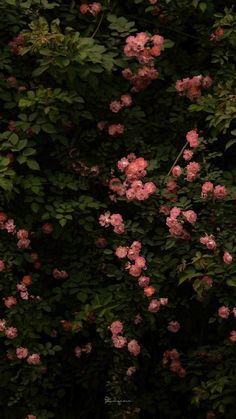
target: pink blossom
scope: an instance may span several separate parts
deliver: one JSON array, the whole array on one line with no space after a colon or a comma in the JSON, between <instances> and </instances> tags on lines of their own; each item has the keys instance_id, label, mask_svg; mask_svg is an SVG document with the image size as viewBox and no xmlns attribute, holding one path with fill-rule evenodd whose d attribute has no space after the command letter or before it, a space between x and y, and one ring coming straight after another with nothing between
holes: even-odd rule
<instances>
[{"instance_id":1,"label":"pink blossom","mask_svg":"<svg viewBox=\"0 0 236 419\"><path fill-rule=\"evenodd\" d=\"M6 327L6 320L4 319L0 319L0 332L4 332Z\"/></svg>"},{"instance_id":2,"label":"pink blossom","mask_svg":"<svg viewBox=\"0 0 236 419\"><path fill-rule=\"evenodd\" d=\"M82 351L80 347L78 346L76 346L74 350L75 356L78 358L80 358L82 353Z\"/></svg>"},{"instance_id":3,"label":"pink blossom","mask_svg":"<svg viewBox=\"0 0 236 419\"><path fill-rule=\"evenodd\" d=\"M18 359L23 359L27 357L28 355L28 349L23 347L18 347L16 350L16 354Z\"/></svg>"},{"instance_id":4,"label":"pink blossom","mask_svg":"<svg viewBox=\"0 0 236 419\"><path fill-rule=\"evenodd\" d=\"M117 246L115 253L117 257L121 259L126 257L128 252L129 247L128 249L128 247L120 246L118 248Z\"/></svg>"},{"instance_id":5,"label":"pink blossom","mask_svg":"<svg viewBox=\"0 0 236 419\"><path fill-rule=\"evenodd\" d=\"M231 342L236 342L236 331L231 331L230 333L230 337L229 338Z\"/></svg>"},{"instance_id":6,"label":"pink blossom","mask_svg":"<svg viewBox=\"0 0 236 419\"><path fill-rule=\"evenodd\" d=\"M191 158L193 157L193 151L188 149L185 149L183 153L183 156L184 160L188 161L192 159Z\"/></svg>"},{"instance_id":7,"label":"pink blossom","mask_svg":"<svg viewBox=\"0 0 236 419\"><path fill-rule=\"evenodd\" d=\"M183 211L182 213L184 217L189 223L193 224L195 223L197 219L197 215L194 211L190 210L186 211Z\"/></svg>"},{"instance_id":8,"label":"pink blossom","mask_svg":"<svg viewBox=\"0 0 236 419\"><path fill-rule=\"evenodd\" d=\"M181 209L177 207L173 207L170 211L170 218L175 219L180 215L181 211Z\"/></svg>"},{"instance_id":9,"label":"pink blossom","mask_svg":"<svg viewBox=\"0 0 236 419\"><path fill-rule=\"evenodd\" d=\"M232 255L228 252L224 252L223 259L224 263L229 264L231 264L233 260L233 259Z\"/></svg>"},{"instance_id":10,"label":"pink blossom","mask_svg":"<svg viewBox=\"0 0 236 419\"><path fill-rule=\"evenodd\" d=\"M210 76L205 76L202 80L202 85L206 90L207 88L208 90L209 86L210 88L213 82Z\"/></svg>"},{"instance_id":11,"label":"pink blossom","mask_svg":"<svg viewBox=\"0 0 236 419\"><path fill-rule=\"evenodd\" d=\"M178 166L174 166L172 170L172 175L175 177L179 177L182 173L182 169L181 167L177 165Z\"/></svg>"},{"instance_id":12,"label":"pink blossom","mask_svg":"<svg viewBox=\"0 0 236 419\"><path fill-rule=\"evenodd\" d=\"M122 95L120 99L122 104L124 107L128 107L131 106L132 102L132 98L131 95L127 94L123 94L125 95Z\"/></svg>"},{"instance_id":13,"label":"pink blossom","mask_svg":"<svg viewBox=\"0 0 236 419\"><path fill-rule=\"evenodd\" d=\"M121 224L114 227L114 232L117 234L123 234L125 230L124 224Z\"/></svg>"},{"instance_id":14,"label":"pink blossom","mask_svg":"<svg viewBox=\"0 0 236 419\"><path fill-rule=\"evenodd\" d=\"M34 353L27 358L27 363L31 365L38 365L40 362L40 355L38 353Z\"/></svg>"},{"instance_id":15,"label":"pink blossom","mask_svg":"<svg viewBox=\"0 0 236 419\"><path fill-rule=\"evenodd\" d=\"M105 121L99 121L97 124L97 128L101 131L103 131L105 127Z\"/></svg>"},{"instance_id":16,"label":"pink blossom","mask_svg":"<svg viewBox=\"0 0 236 419\"><path fill-rule=\"evenodd\" d=\"M116 136L124 133L124 125L120 124L113 124L108 127L108 132L110 136Z\"/></svg>"},{"instance_id":17,"label":"pink blossom","mask_svg":"<svg viewBox=\"0 0 236 419\"><path fill-rule=\"evenodd\" d=\"M144 257L140 256L138 256L135 260L135 264L137 267L142 268L146 267L146 261Z\"/></svg>"},{"instance_id":18,"label":"pink blossom","mask_svg":"<svg viewBox=\"0 0 236 419\"><path fill-rule=\"evenodd\" d=\"M139 286L142 287L146 287L148 286L150 282L150 278L146 276L141 276L138 280Z\"/></svg>"},{"instance_id":19,"label":"pink blossom","mask_svg":"<svg viewBox=\"0 0 236 419\"><path fill-rule=\"evenodd\" d=\"M190 146L190 147L195 148L199 146L198 136L199 138L199 136L196 130L192 130L190 131L186 134L186 138Z\"/></svg>"},{"instance_id":20,"label":"pink blossom","mask_svg":"<svg viewBox=\"0 0 236 419\"><path fill-rule=\"evenodd\" d=\"M28 416L24 419L36 419L38 418L34 415L31 414L27 415Z\"/></svg>"},{"instance_id":21,"label":"pink blossom","mask_svg":"<svg viewBox=\"0 0 236 419\"><path fill-rule=\"evenodd\" d=\"M228 193L226 188L225 186L217 185L216 187L215 185L214 192L214 197L217 199L224 199L227 194Z\"/></svg>"},{"instance_id":22,"label":"pink blossom","mask_svg":"<svg viewBox=\"0 0 236 419\"><path fill-rule=\"evenodd\" d=\"M5 329L5 334L8 339L13 339L17 337L18 333L17 329L14 327L10 327Z\"/></svg>"},{"instance_id":23,"label":"pink blossom","mask_svg":"<svg viewBox=\"0 0 236 419\"><path fill-rule=\"evenodd\" d=\"M115 348L119 348L119 349L124 347L127 342L127 339L125 337L118 335L113 335L112 337L112 341Z\"/></svg>"},{"instance_id":24,"label":"pink blossom","mask_svg":"<svg viewBox=\"0 0 236 419\"><path fill-rule=\"evenodd\" d=\"M0 272L2 272L5 268L5 262L2 260L0 260Z\"/></svg>"},{"instance_id":25,"label":"pink blossom","mask_svg":"<svg viewBox=\"0 0 236 419\"><path fill-rule=\"evenodd\" d=\"M113 226L118 226L123 223L123 219L121 215L119 214L113 214L112 216L111 214L110 220L110 224Z\"/></svg>"},{"instance_id":26,"label":"pink blossom","mask_svg":"<svg viewBox=\"0 0 236 419\"><path fill-rule=\"evenodd\" d=\"M4 301L4 303L7 308L11 308L13 306L17 304L17 301L15 297L11 296L8 297L3 299Z\"/></svg>"},{"instance_id":27,"label":"pink blossom","mask_svg":"<svg viewBox=\"0 0 236 419\"><path fill-rule=\"evenodd\" d=\"M216 248L216 243L214 239L213 235L205 235L205 236L200 238L200 243L206 245L208 249L212 250Z\"/></svg>"},{"instance_id":28,"label":"pink blossom","mask_svg":"<svg viewBox=\"0 0 236 419\"><path fill-rule=\"evenodd\" d=\"M159 213L161 213L167 216L170 214L170 209L169 207L165 205L161 205L159 209Z\"/></svg>"},{"instance_id":29,"label":"pink blossom","mask_svg":"<svg viewBox=\"0 0 236 419\"><path fill-rule=\"evenodd\" d=\"M120 169L118 170L124 171L124 170L129 164L129 162L127 158L124 157L118 161L117 166Z\"/></svg>"},{"instance_id":30,"label":"pink blossom","mask_svg":"<svg viewBox=\"0 0 236 419\"><path fill-rule=\"evenodd\" d=\"M212 182L206 181L208 182L205 182L202 186L201 196L202 198L206 198L208 194L208 193L213 192L214 186Z\"/></svg>"},{"instance_id":31,"label":"pink blossom","mask_svg":"<svg viewBox=\"0 0 236 419\"><path fill-rule=\"evenodd\" d=\"M208 288L212 287L213 282L212 278L207 275L206 275L202 277L202 281L207 287Z\"/></svg>"},{"instance_id":32,"label":"pink blossom","mask_svg":"<svg viewBox=\"0 0 236 419\"><path fill-rule=\"evenodd\" d=\"M14 223L14 220L12 219L8 219L5 224L5 229L6 229L8 233L13 233L14 235L16 228L16 227Z\"/></svg>"},{"instance_id":33,"label":"pink blossom","mask_svg":"<svg viewBox=\"0 0 236 419\"><path fill-rule=\"evenodd\" d=\"M135 277L139 277L141 273L141 268L135 265L131 265L131 267L129 269L129 273L130 275Z\"/></svg>"},{"instance_id":34,"label":"pink blossom","mask_svg":"<svg viewBox=\"0 0 236 419\"><path fill-rule=\"evenodd\" d=\"M144 295L147 297L151 297L156 291L155 287L151 286L147 286L149 287L145 287L144 290Z\"/></svg>"},{"instance_id":35,"label":"pink blossom","mask_svg":"<svg viewBox=\"0 0 236 419\"><path fill-rule=\"evenodd\" d=\"M110 104L110 110L115 113L118 113L121 109L122 108L122 104L118 101L112 101Z\"/></svg>"},{"instance_id":36,"label":"pink blossom","mask_svg":"<svg viewBox=\"0 0 236 419\"><path fill-rule=\"evenodd\" d=\"M158 312L159 311L161 306L161 302L160 301L156 299L152 299L149 304L148 309L148 311L154 313L154 312Z\"/></svg>"},{"instance_id":37,"label":"pink blossom","mask_svg":"<svg viewBox=\"0 0 236 419\"><path fill-rule=\"evenodd\" d=\"M132 366L128 368L126 372L127 377L128 376L132 376L131 375L136 372L136 367L134 366Z\"/></svg>"},{"instance_id":38,"label":"pink blossom","mask_svg":"<svg viewBox=\"0 0 236 419\"><path fill-rule=\"evenodd\" d=\"M28 239L29 234L27 230L23 229L21 229L17 231L17 237L19 240L22 239Z\"/></svg>"},{"instance_id":39,"label":"pink blossom","mask_svg":"<svg viewBox=\"0 0 236 419\"><path fill-rule=\"evenodd\" d=\"M101 12L102 8L102 7L101 3L95 2L93 2L90 7L90 10L94 17L95 16L96 16Z\"/></svg>"},{"instance_id":40,"label":"pink blossom","mask_svg":"<svg viewBox=\"0 0 236 419\"><path fill-rule=\"evenodd\" d=\"M147 192L149 194L153 194L157 189L156 185L152 182L147 182L144 184L144 188L145 192Z\"/></svg>"},{"instance_id":41,"label":"pink blossom","mask_svg":"<svg viewBox=\"0 0 236 419\"><path fill-rule=\"evenodd\" d=\"M99 220L99 224L104 227L109 227L110 223L110 212L106 212L106 213L100 215Z\"/></svg>"},{"instance_id":42,"label":"pink blossom","mask_svg":"<svg viewBox=\"0 0 236 419\"><path fill-rule=\"evenodd\" d=\"M53 268L52 274L55 279L66 279L68 277L68 273L66 271L57 269L56 267L54 270Z\"/></svg>"},{"instance_id":43,"label":"pink blossom","mask_svg":"<svg viewBox=\"0 0 236 419\"><path fill-rule=\"evenodd\" d=\"M140 346L137 341L137 340L134 339L132 340L128 343L128 350L132 355L137 356L138 356L141 350Z\"/></svg>"},{"instance_id":44,"label":"pink blossom","mask_svg":"<svg viewBox=\"0 0 236 419\"><path fill-rule=\"evenodd\" d=\"M23 238L25 239L20 239L17 243L17 247L21 249L25 249L29 247L30 245L30 240L28 239Z\"/></svg>"},{"instance_id":45,"label":"pink blossom","mask_svg":"<svg viewBox=\"0 0 236 419\"><path fill-rule=\"evenodd\" d=\"M179 331L180 327L180 325L178 321L170 321L167 327L168 331L169 331L173 333L177 333Z\"/></svg>"},{"instance_id":46,"label":"pink blossom","mask_svg":"<svg viewBox=\"0 0 236 419\"><path fill-rule=\"evenodd\" d=\"M225 306L221 306L218 310L218 314L221 318L226 319L228 318L230 313L230 309L229 308Z\"/></svg>"},{"instance_id":47,"label":"pink blossom","mask_svg":"<svg viewBox=\"0 0 236 419\"><path fill-rule=\"evenodd\" d=\"M112 322L112 324L107 328L110 329L111 333L114 334L122 334L123 332L123 326L122 321L121 323L119 320Z\"/></svg>"},{"instance_id":48,"label":"pink blossom","mask_svg":"<svg viewBox=\"0 0 236 419\"><path fill-rule=\"evenodd\" d=\"M200 170L200 166L199 163L195 162L191 162L186 166L187 174L187 181L193 181L195 178L197 174Z\"/></svg>"},{"instance_id":49,"label":"pink blossom","mask_svg":"<svg viewBox=\"0 0 236 419\"><path fill-rule=\"evenodd\" d=\"M161 305L167 305L168 303L168 298L160 298L160 301Z\"/></svg>"}]
</instances>

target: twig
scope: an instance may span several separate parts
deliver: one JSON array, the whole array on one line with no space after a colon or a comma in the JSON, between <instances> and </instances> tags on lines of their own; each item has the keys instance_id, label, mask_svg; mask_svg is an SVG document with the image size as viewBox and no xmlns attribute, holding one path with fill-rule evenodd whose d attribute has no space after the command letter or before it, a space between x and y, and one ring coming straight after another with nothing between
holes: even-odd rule
<instances>
[{"instance_id":1,"label":"twig","mask_svg":"<svg viewBox=\"0 0 236 419\"><path fill-rule=\"evenodd\" d=\"M181 150L173 164L167 175L168 176L169 176L173 168L176 164L181 156L183 152L188 145L188 142L186 142L186 143Z\"/></svg>"},{"instance_id":2,"label":"twig","mask_svg":"<svg viewBox=\"0 0 236 419\"><path fill-rule=\"evenodd\" d=\"M101 25L102 21L104 17L104 14L102 14L99 21L97 26L92 36L90 37L93 38L94 38L98 31Z\"/></svg>"}]
</instances>

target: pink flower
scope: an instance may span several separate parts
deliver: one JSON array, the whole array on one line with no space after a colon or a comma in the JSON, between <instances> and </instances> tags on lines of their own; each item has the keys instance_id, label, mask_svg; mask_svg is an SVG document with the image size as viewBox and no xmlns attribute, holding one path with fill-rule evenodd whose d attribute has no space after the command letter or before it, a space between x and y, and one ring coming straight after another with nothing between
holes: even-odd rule
<instances>
[{"instance_id":1,"label":"pink flower","mask_svg":"<svg viewBox=\"0 0 236 419\"><path fill-rule=\"evenodd\" d=\"M125 228L124 224L121 224L114 227L114 232L117 234L123 234L125 230Z\"/></svg>"},{"instance_id":2,"label":"pink flower","mask_svg":"<svg viewBox=\"0 0 236 419\"><path fill-rule=\"evenodd\" d=\"M177 165L178 166L174 166L172 170L172 175L175 177L179 177L182 173L182 169L181 167Z\"/></svg>"},{"instance_id":3,"label":"pink flower","mask_svg":"<svg viewBox=\"0 0 236 419\"><path fill-rule=\"evenodd\" d=\"M0 319L0 332L4 332L6 327L6 320L4 319Z\"/></svg>"},{"instance_id":4,"label":"pink flower","mask_svg":"<svg viewBox=\"0 0 236 419\"><path fill-rule=\"evenodd\" d=\"M181 211L181 209L177 207L173 207L170 211L170 215L169 213L171 219L175 219L180 215Z\"/></svg>"},{"instance_id":5,"label":"pink flower","mask_svg":"<svg viewBox=\"0 0 236 419\"><path fill-rule=\"evenodd\" d=\"M184 160L188 161L192 159L191 158L193 157L193 151L188 149L185 149L183 153L183 156Z\"/></svg>"},{"instance_id":6,"label":"pink flower","mask_svg":"<svg viewBox=\"0 0 236 419\"><path fill-rule=\"evenodd\" d=\"M128 368L126 372L127 377L128 376L132 376L131 375L136 372L136 367L134 366L132 366Z\"/></svg>"},{"instance_id":7,"label":"pink flower","mask_svg":"<svg viewBox=\"0 0 236 419\"><path fill-rule=\"evenodd\" d=\"M145 276L141 276L138 281L140 287L147 287L149 285L150 279L149 277Z\"/></svg>"},{"instance_id":8,"label":"pink flower","mask_svg":"<svg viewBox=\"0 0 236 419\"><path fill-rule=\"evenodd\" d=\"M206 198L208 194L208 193L213 192L214 186L212 182L206 181L208 182L205 182L202 186L201 196L202 198Z\"/></svg>"},{"instance_id":9,"label":"pink flower","mask_svg":"<svg viewBox=\"0 0 236 419\"><path fill-rule=\"evenodd\" d=\"M134 339L132 340L128 343L128 350L132 355L137 356L138 356L141 350L140 346L137 341L137 340Z\"/></svg>"},{"instance_id":10,"label":"pink flower","mask_svg":"<svg viewBox=\"0 0 236 419\"><path fill-rule=\"evenodd\" d=\"M81 7L79 8L81 13L84 14L86 14L89 10L89 5L86 3L83 4L79 6Z\"/></svg>"},{"instance_id":11,"label":"pink flower","mask_svg":"<svg viewBox=\"0 0 236 419\"><path fill-rule=\"evenodd\" d=\"M0 272L2 272L5 268L5 262L2 260L0 260Z\"/></svg>"},{"instance_id":12,"label":"pink flower","mask_svg":"<svg viewBox=\"0 0 236 419\"><path fill-rule=\"evenodd\" d=\"M102 10L102 6L101 3L95 2L93 2L90 7L91 13L94 15L92 16L97 16L101 11Z\"/></svg>"},{"instance_id":13,"label":"pink flower","mask_svg":"<svg viewBox=\"0 0 236 419\"><path fill-rule=\"evenodd\" d=\"M232 255L228 252L224 252L223 259L224 263L229 264L231 264L233 260L233 259Z\"/></svg>"},{"instance_id":14,"label":"pink flower","mask_svg":"<svg viewBox=\"0 0 236 419\"><path fill-rule=\"evenodd\" d=\"M228 193L226 188L225 186L217 185L216 187L215 185L214 192L214 197L217 199L224 199L227 194Z\"/></svg>"},{"instance_id":15,"label":"pink flower","mask_svg":"<svg viewBox=\"0 0 236 419\"><path fill-rule=\"evenodd\" d=\"M120 99L122 104L124 107L128 107L131 106L132 102L132 98L131 95L127 94L123 94L125 95L122 95Z\"/></svg>"},{"instance_id":16,"label":"pink flower","mask_svg":"<svg viewBox=\"0 0 236 419\"><path fill-rule=\"evenodd\" d=\"M80 347L78 346L76 346L74 350L75 356L78 358L80 358L82 353L82 351Z\"/></svg>"},{"instance_id":17,"label":"pink flower","mask_svg":"<svg viewBox=\"0 0 236 419\"><path fill-rule=\"evenodd\" d=\"M113 124L108 127L108 132L110 136L116 136L124 133L124 125L120 124Z\"/></svg>"},{"instance_id":18,"label":"pink flower","mask_svg":"<svg viewBox=\"0 0 236 419\"><path fill-rule=\"evenodd\" d=\"M160 298L160 301L161 305L167 305L168 303L168 298Z\"/></svg>"},{"instance_id":19,"label":"pink flower","mask_svg":"<svg viewBox=\"0 0 236 419\"><path fill-rule=\"evenodd\" d=\"M196 130L192 130L190 131L186 134L186 138L189 143L190 147L195 148L199 146L198 136L199 138L199 136Z\"/></svg>"},{"instance_id":20,"label":"pink flower","mask_svg":"<svg viewBox=\"0 0 236 419\"><path fill-rule=\"evenodd\" d=\"M141 273L141 268L136 265L131 265L131 267L129 269L129 273L130 275L135 277L139 277Z\"/></svg>"},{"instance_id":21,"label":"pink flower","mask_svg":"<svg viewBox=\"0 0 236 419\"><path fill-rule=\"evenodd\" d=\"M23 229L19 229L21 230L18 230L17 234L17 238L20 240L21 239L28 239L29 234L27 230Z\"/></svg>"},{"instance_id":22,"label":"pink flower","mask_svg":"<svg viewBox=\"0 0 236 419\"><path fill-rule=\"evenodd\" d=\"M180 327L180 325L178 321L170 321L167 327L168 331L169 331L173 333L177 333L179 331Z\"/></svg>"},{"instance_id":23,"label":"pink flower","mask_svg":"<svg viewBox=\"0 0 236 419\"><path fill-rule=\"evenodd\" d=\"M105 121L99 121L97 124L97 128L101 131L103 131L105 127Z\"/></svg>"},{"instance_id":24,"label":"pink flower","mask_svg":"<svg viewBox=\"0 0 236 419\"><path fill-rule=\"evenodd\" d=\"M157 189L156 185L152 182L148 182L144 184L144 188L145 192L147 192L149 194L153 194Z\"/></svg>"},{"instance_id":25,"label":"pink flower","mask_svg":"<svg viewBox=\"0 0 236 419\"><path fill-rule=\"evenodd\" d=\"M182 213L184 217L189 223L193 224L195 223L197 219L197 215L194 211L190 210L186 211L183 211Z\"/></svg>"},{"instance_id":26,"label":"pink flower","mask_svg":"<svg viewBox=\"0 0 236 419\"><path fill-rule=\"evenodd\" d=\"M145 287L144 290L144 295L147 297L151 297L156 291L155 287L151 286L147 286L149 287Z\"/></svg>"},{"instance_id":27,"label":"pink flower","mask_svg":"<svg viewBox=\"0 0 236 419\"><path fill-rule=\"evenodd\" d=\"M208 288L212 287L213 282L212 278L207 275L206 275L202 277L202 281L206 286Z\"/></svg>"},{"instance_id":28,"label":"pink flower","mask_svg":"<svg viewBox=\"0 0 236 419\"><path fill-rule=\"evenodd\" d=\"M23 347L18 347L16 350L16 354L18 359L23 359L27 357L28 355L28 349Z\"/></svg>"},{"instance_id":29,"label":"pink flower","mask_svg":"<svg viewBox=\"0 0 236 419\"><path fill-rule=\"evenodd\" d=\"M15 297L11 296L8 297L3 299L4 301L4 303L7 308L11 308L13 306L17 304L17 301Z\"/></svg>"},{"instance_id":30,"label":"pink flower","mask_svg":"<svg viewBox=\"0 0 236 419\"><path fill-rule=\"evenodd\" d=\"M231 331L230 333L230 337L229 338L231 342L236 342L236 331Z\"/></svg>"},{"instance_id":31,"label":"pink flower","mask_svg":"<svg viewBox=\"0 0 236 419\"><path fill-rule=\"evenodd\" d=\"M38 353L34 353L27 358L27 363L31 365L38 365L40 362L40 355Z\"/></svg>"},{"instance_id":32,"label":"pink flower","mask_svg":"<svg viewBox=\"0 0 236 419\"><path fill-rule=\"evenodd\" d=\"M119 349L124 347L127 342L127 339L125 337L118 335L113 335L112 338L112 340L114 347Z\"/></svg>"},{"instance_id":33,"label":"pink flower","mask_svg":"<svg viewBox=\"0 0 236 419\"><path fill-rule=\"evenodd\" d=\"M8 219L5 224L5 229L6 229L8 233L13 233L14 235L16 228L16 227L14 223L14 220L12 219Z\"/></svg>"},{"instance_id":34,"label":"pink flower","mask_svg":"<svg viewBox=\"0 0 236 419\"><path fill-rule=\"evenodd\" d=\"M200 170L200 165L196 162L191 162L186 166L187 174L187 181L193 181L195 178L197 174Z\"/></svg>"},{"instance_id":35,"label":"pink flower","mask_svg":"<svg viewBox=\"0 0 236 419\"><path fill-rule=\"evenodd\" d=\"M53 268L52 274L55 279L66 279L68 277L68 273L66 271L57 269L56 267L54 270Z\"/></svg>"},{"instance_id":36,"label":"pink flower","mask_svg":"<svg viewBox=\"0 0 236 419\"><path fill-rule=\"evenodd\" d=\"M17 337L18 333L16 328L14 327L10 327L5 329L5 334L8 339L13 339Z\"/></svg>"},{"instance_id":37,"label":"pink flower","mask_svg":"<svg viewBox=\"0 0 236 419\"><path fill-rule=\"evenodd\" d=\"M218 314L221 318L226 319L228 318L230 313L230 309L229 308L225 306L221 306L218 310Z\"/></svg>"},{"instance_id":38,"label":"pink flower","mask_svg":"<svg viewBox=\"0 0 236 419\"><path fill-rule=\"evenodd\" d=\"M124 157L118 161L117 166L120 169L118 170L124 171L124 170L129 164L129 162L127 158Z\"/></svg>"},{"instance_id":39,"label":"pink flower","mask_svg":"<svg viewBox=\"0 0 236 419\"><path fill-rule=\"evenodd\" d=\"M118 248L117 246L115 253L117 257L121 259L126 257L128 252L129 247L128 249L128 247L120 246Z\"/></svg>"},{"instance_id":40,"label":"pink flower","mask_svg":"<svg viewBox=\"0 0 236 419\"><path fill-rule=\"evenodd\" d=\"M36 419L38 418L34 415L29 414L30 415L26 415L28 416L24 419Z\"/></svg>"},{"instance_id":41,"label":"pink flower","mask_svg":"<svg viewBox=\"0 0 236 419\"><path fill-rule=\"evenodd\" d=\"M200 238L200 243L206 245L208 249L212 250L216 248L216 243L214 239L213 235L207 235L205 236Z\"/></svg>"},{"instance_id":42,"label":"pink flower","mask_svg":"<svg viewBox=\"0 0 236 419\"><path fill-rule=\"evenodd\" d=\"M123 219L121 215L119 214L113 214L112 216L111 214L110 220L110 224L113 226L118 226L122 224L123 223Z\"/></svg>"},{"instance_id":43,"label":"pink flower","mask_svg":"<svg viewBox=\"0 0 236 419\"><path fill-rule=\"evenodd\" d=\"M117 321L112 322L112 324L107 328L110 329L111 333L114 334L122 334L123 332L123 326L122 322L121 322L117 320Z\"/></svg>"},{"instance_id":44,"label":"pink flower","mask_svg":"<svg viewBox=\"0 0 236 419\"><path fill-rule=\"evenodd\" d=\"M160 301L156 299L152 299L149 304L148 309L148 311L154 313L154 312L158 312L159 311L161 306L161 302Z\"/></svg>"},{"instance_id":45,"label":"pink flower","mask_svg":"<svg viewBox=\"0 0 236 419\"><path fill-rule=\"evenodd\" d=\"M109 227L110 223L110 212L106 212L106 213L100 215L99 220L99 224L104 227Z\"/></svg>"},{"instance_id":46,"label":"pink flower","mask_svg":"<svg viewBox=\"0 0 236 419\"><path fill-rule=\"evenodd\" d=\"M138 256L135 260L135 265L140 268L145 268L146 266L146 261L144 257L140 256Z\"/></svg>"},{"instance_id":47,"label":"pink flower","mask_svg":"<svg viewBox=\"0 0 236 419\"><path fill-rule=\"evenodd\" d=\"M118 101L112 101L110 104L110 110L115 113L117 113L121 110L122 106L120 102Z\"/></svg>"},{"instance_id":48,"label":"pink flower","mask_svg":"<svg viewBox=\"0 0 236 419\"><path fill-rule=\"evenodd\" d=\"M30 240L28 239L23 238L25 239L20 239L17 243L17 247L21 249L25 249L29 247L30 245Z\"/></svg>"}]
</instances>

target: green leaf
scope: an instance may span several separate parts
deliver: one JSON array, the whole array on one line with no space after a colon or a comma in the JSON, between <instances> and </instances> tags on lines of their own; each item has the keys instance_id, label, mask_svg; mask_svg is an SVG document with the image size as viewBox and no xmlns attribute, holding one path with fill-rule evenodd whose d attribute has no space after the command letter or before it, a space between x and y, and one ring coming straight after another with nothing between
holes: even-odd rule
<instances>
[{"instance_id":1,"label":"green leaf","mask_svg":"<svg viewBox=\"0 0 236 419\"><path fill-rule=\"evenodd\" d=\"M232 139L228 141L225 147L225 150L227 150L232 146L235 144L236 144L236 139Z\"/></svg>"},{"instance_id":2,"label":"green leaf","mask_svg":"<svg viewBox=\"0 0 236 419\"><path fill-rule=\"evenodd\" d=\"M232 278L230 279L229 279L226 281L227 285L232 287L236 287L236 278Z\"/></svg>"},{"instance_id":3,"label":"green leaf","mask_svg":"<svg viewBox=\"0 0 236 419\"><path fill-rule=\"evenodd\" d=\"M30 169L35 170L40 170L40 167L37 161L30 159L26 161L26 163Z\"/></svg>"}]
</instances>

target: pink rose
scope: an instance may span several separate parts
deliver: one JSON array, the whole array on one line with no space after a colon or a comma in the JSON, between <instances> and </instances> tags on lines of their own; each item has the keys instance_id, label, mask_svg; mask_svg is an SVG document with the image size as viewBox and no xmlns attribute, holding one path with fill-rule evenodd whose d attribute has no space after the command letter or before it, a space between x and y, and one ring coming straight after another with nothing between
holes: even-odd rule
<instances>
[{"instance_id":1,"label":"pink rose","mask_svg":"<svg viewBox=\"0 0 236 419\"><path fill-rule=\"evenodd\" d=\"M159 300L155 299L151 300L151 301L148 307L148 311L154 313L159 311L161 306L161 302Z\"/></svg>"},{"instance_id":2,"label":"pink rose","mask_svg":"<svg viewBox=\"0 0 236 419\"><path fill-rule=\"evenodd\" d=\"M18 359L23 359L27 357L28 355L28 349L23 347L18 347L16 350L16 354Z\"/></svg>"},{"instance_id":3,"label":"pink rose","mask_svg":"<svg viewBox=\"0 0 236 419\"><path fill-rule=\"evenodd\" d=\"M174 166L172 170L172 175L175 177L179 177L182 173L182 169L181 167L177 165L178 166Z\"/></svg>"},{"instance_id":4,"label":"pink rose","mask_svg":"<svg viewBox=\"0 0 236 419\"><path fill-rule=\"evenodd\" d=\"M4 303L7 308L11 308L12 306L17 304L17 301L15 297L11 296L8 297L3 299L4 301Z\"/></svg>"},{"instance_id":5,"label":"pink rose","mask_svg":"<svg viewBox=\"0 0 236 419\"><path fill-rule=\"evenodd\" d=\"M170 321L167 327L168 331L169 331L173 333L177 333L179 331L180 327L180 325L178 321Z\"/></svg>"},{"instance_id":6,"label":"pink rose","mask_svg":"<svg viewBox=\"0 0 236 419\"><path fill-rule=\"evenodd\" d=\"M114 334L122 334L123 330L123 326L122 322L118 321L115 321L107 328L110 329L111 333Z\"/></svg>"},{"instance_id":7,"label":"pink rose","mask_svg":"<svg viewBox=\"0 0 236 419\"><path fill-rule=\"evenodd\" d=\"M151 286L147 286L149 287L145 287L144 290L144 295L147 297L151 297L156 291L155 287Z\"/></svg>"},{"instance_id":8,"label":"pink rose","mask_svg":"<svg viewBox=\"0 0 236 419\"><path fill-rule=\"evenodd\" d=\"M228 193L226 188L225 186L217 185L216 187L215 185L214 192L214 197L217 199L224 199L227 194Z\"/></svg>"},{"instance_id":9,"label":"pink rose","mask_svg":"<svg viewBox=\"0 0 236 419\"><path fill-rule=\"evenodd\" d=\"M27 363L31 365L38 365L40 362L40 355L38 353L34 353L27 358Z\"/></svg>"},{"instance_id":10,"label":"pink rose","mask_svg":"<svg viewBox=\"0 0 236 419\"><path fill-rule=\"evenodd\" d=\"M16 328L14 327L10 327L5 329L5 334L8 339L13 339L17 337L18 333Z\"/></svg>"},{"instance_id":11,"label":"pink rose","mask_svg":"<svg viewBox=\"0 0 236 419\"><path fill-rule=\"evenodd\" d=\"M112 340L114 347L115 347L119 349L124 347L127 342L127 339L124 337L120 335L114 335L112 336Z\"/></svg>"},{"instance_id":12,"label":"pink rose","mask_svg":"<svg viewBox=\"0 0 236 419\"><path fill-rule=\"evenodd\" d=\"M221 318L226 319L228 318L230 313L230 309L229 308L225 306L221 306L218 310L218 314Z\"/></svg>"},{"instance_id":13,"label":"pink rose","mask_svg":"<svg viewBox=\"0 0 236 419\"><path fill-rule=\"evenodd\" d=\"M228 252L224 252L223 259L224 263L227 264L231 264L233 259L232 255Z\"/></svg>"},{"instance_id":14,"label":"pink rose","mask_svg":"<svg viewBox=\"0 0 236 419\"><path fill-rule=\"evenodd\" d=\"M231 342L236 342L236 331L231 331L230 333L230 337L229 338Z\"/></svg>"},{"instance_id":15,"label":"pink rose","mask_svg":"<svg viewBox=\"0 0 236 419\"><path fill-rule=\"evenodd\" d=\"M132 355L137 356L138 356L141 350L140 346L137 341L137 340L134 339L132 340L128 343L128 350Z\"/></svg>"}]
</instances>

